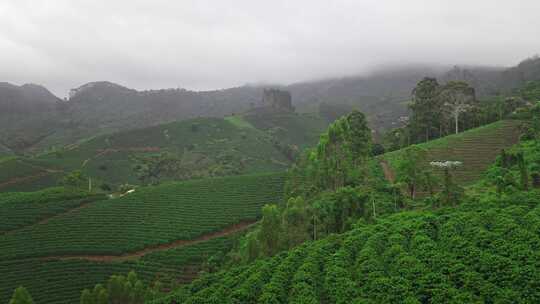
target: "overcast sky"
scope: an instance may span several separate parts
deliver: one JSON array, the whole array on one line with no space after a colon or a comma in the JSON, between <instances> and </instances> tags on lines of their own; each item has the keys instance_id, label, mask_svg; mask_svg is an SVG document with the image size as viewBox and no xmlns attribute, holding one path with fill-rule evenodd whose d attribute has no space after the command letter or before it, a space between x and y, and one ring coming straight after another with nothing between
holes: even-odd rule
<instances>
[{"instance_id":1,"label":"overcast sky","mask_svg":"<svg viewBox=\"0 0 540 304\"><path fill-rule=\"evenodd\" d=\"M259 82L287 83L320 78L364 73L381 64L424 63L496 65L509 66L540 52L540 0L360 0L352 1L330 0L325 1L309 0L264 1L250 0L192 0L0 0L0 80L20 84L29 82L43 84L59 96L66 96L69 89L91 81L107 80L138 89L176 87L192 89L214 89Z\"/></svg>"}]
</instances>

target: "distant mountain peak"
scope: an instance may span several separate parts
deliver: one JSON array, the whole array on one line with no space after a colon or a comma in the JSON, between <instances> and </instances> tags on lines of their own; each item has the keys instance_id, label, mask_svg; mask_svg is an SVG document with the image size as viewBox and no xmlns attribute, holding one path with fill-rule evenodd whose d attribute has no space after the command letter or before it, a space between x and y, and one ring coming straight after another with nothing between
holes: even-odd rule
<instances>
[{"instance_id":1,"label":"distant mountain peak","mask_svg":"<svg viewBox=\"0 0 540 304\"><path fill-rule=\"evenodd\" d=\"M94 81L96 82L91 82L84 84L77 88L73 89L70 90L69 95L70 99L76 97L76 96L91 90L99 91L102 90L111 90L125 91L136 92L136 90L130 89L121 85L112 82L106 81Z\"/></svg>"}]
</instances>

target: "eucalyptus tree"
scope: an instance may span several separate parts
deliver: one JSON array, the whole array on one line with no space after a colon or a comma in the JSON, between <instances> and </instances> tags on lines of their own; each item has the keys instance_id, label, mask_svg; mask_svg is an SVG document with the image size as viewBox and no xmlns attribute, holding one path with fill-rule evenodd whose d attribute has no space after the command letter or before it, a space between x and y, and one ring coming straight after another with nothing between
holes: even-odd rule
<instances>
[{"instance_id":1,"label":"eucalyptus tree","mask_svg":"<svg viewBox=\"0 0 540 304\"><path fill-rule=\"evenodd\" d=\"M414 199L419 188L427 184L431 185L431 181L426 181L426 177L431 177L432 175L428 173L429 169L426 162L427 154L427 150L417 145L413 145L404 149L399 160L396 170L398 183L406 184L408 195L409 193L411 199Z\"/></svg>"},{"instance_id":2,"label":"eucalyptus tree","mask_svg":"<svg viewBox=\"0 0 540 304\"><path fill-rule=\"evenodd\" d=\"M441 104L448 114L452 117L454 121L455 131L456 134L459 133L459 120L460 114L464 113L472 109L476 100L474 88L470 87L466 82L458 81L451 81L444 85L441 89L439 96Z\"/></svg>"},{"instance_id":3,"label":"eucalyptus tree","mask_svg":"<svg viewBox=\"0 0 540 304\"><path fill-rule=\"evenodd\" d=\"M321 135L318 145L314 149L308 150L298 163L290 171L289 180L287 184L287 195L292 196L302 195L308 198L326 190L336 190L344 186L362 183L367 176L366 167L366 162L371 153L372 141L371 131L367 125L367 121L363 113L355 110L347 115L340 118L330 125L327 132Z\"/></svg>"},{"instance_id":4,"label":"eucalyptus tree","mask_svg":"<svg viewBox=\"0 0 540 304\"><path fill-rule=\"evenodd\" d=\"M416 136L421 136L422 132L425 141L430 140L433 130L438 126L441 130L440 119L441 114L440 111L440 101L439 96L440 90L440 86L436 78L426 77L420 81L412 91L412 102L409 106L412 112L412 116L410 122L410 127L413 129Z\"/></svg>"},{"instance_id":5,"label":"eucalyptus tree","mask_svg":"<svg viewBox=\"0 0 540 304\"><path fill-rule=\"evenodd\" d=\"M444 187L443 191L445 203L448 205L450 204L455 205L458 200L459 188L453 181L451 171L456 168L462 166L463 163L459 161L432 161L429 165L440 168L444 170L444 181L443 185Z\"/></svg>"}]
</instances>

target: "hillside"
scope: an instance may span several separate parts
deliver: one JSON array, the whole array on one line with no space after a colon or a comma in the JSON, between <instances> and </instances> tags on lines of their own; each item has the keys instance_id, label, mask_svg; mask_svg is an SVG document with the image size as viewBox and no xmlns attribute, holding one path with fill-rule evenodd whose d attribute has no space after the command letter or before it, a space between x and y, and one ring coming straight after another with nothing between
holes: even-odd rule
<instances>
[{"instance_id":1,"label":"hillside","mask_svg":"<svg viewBox=\"0 0 540 304\"><path fill-rule=\"evenodd\" d=\"M81 170L84 175L92 178L96 187L104 184L113 188L123 183L137 184L171 180L180 180L195 178L285 170L290 163L290 159L271 138L268 133L255 128L236 124L229 119L211 118L198 118L189 120L95 137L75 145L69 146L31 159L25 158L14 159L9 162L0 163L3 173L0 177L0 191L8 191L16 189L36 190L46 186L56 185L60 176L75 170ZM313 137L308 140L302 139L303 144L313 144L317 141ZM47 183L36 180L37 177L50 178L51 182ZM310 126L306 126L301 132L308 132Z\"/></svg>"},{"instance_id":2,"label":"hillside","mask_svg":"<svg viewBox=\"0 0 540 304\"><path fill-rule=\"evenodd\" d=\"M164 299L153 303L372 303L465 303L482 302L535 303L540 301L537 285L540 266L537 262L540 239L537 232L540 222L539 192L496 201L469 202L455 209L449 208L433 211L415 211L403 212L378 220L372 224L360 224L353 230L344 234L331 236L319 241L305 243L292 250L243 266L205 276Z\"/></svg>"},{"instance_id":3,"label":"hillside","mask_svg":"<svg viewBox=\"0 0 540 304\"><path fill-rule=\"evenodd\" d=\"M33 113L52 110L60 100L45 88L41 86L33 84L26 84L19 86L14 85L4 82L0 82L0 117L6 116L10 114L18 114Z\"/></svg>"},{"instance_id":4,"label":"hillside","mask_svg":"<svg viewBox=\"0 0 540 304\"><path fill-rule=\"evenodd\" d=\"M148 283L158 279L165 283L189 280L196 276L202 264L208 257L231 248L233 235L248 228L259 218L262 204L281 201L284 178L283 174L256 175L208 179L141 188L121 198L89 200L83 196L84 202L79 201L70 194L49 190L38 193L14 193L0 198L0 207L5 216L18 218L21 224L10 223L0 238L0 272L10 277L0 283L0 299L7 299L15 286L24 285L34 294L37 303L73 303L78 301L82 289L91 287L115 273L126 273L134 268ZM28 208L28 204L41 207L38 212L33 208ZM28 242L29 236L34 241Z\"/></svg>"},{"instance_id":5,"label":"hillside","mask_svg":"<svg viewBox=\"0 0 540 304\"><path fill-rule=\"evenodd\" d=\"M5 90L0 89L0 102L15 98L16 102L3 102L22 114L11 113L0 117L0 124L5 132L0 133L0 143L17 152L41 151L54 146L62 146L95 135L151 126L184 119L199 117L221 117L237 113L242 113L260 105L264 89L269 86L250 85L214 91L193 91L182 89L170 89L139 91L105 81L86 83L73 90L67 102L61 102L48 111L31 110L40 108L35 103L29 108L23 95L34 98L40 96L38 105L50 105L52 100L60 100L33 85L20 88L4 83ZM282 86L271 85L291 92L293 104L300 113L318 113L319 104L345 104L366 113L371 127L379 133L393 127L399 117L407 114L406 102L410 99L412 90L419 80L426 76L437 77L442 81L455 80L465 80L475 87L479 97L511 92L531 80L540 80L540 59L533 57L509 68L487 67L404 66L385 67L366 75L309 81Z\"/></svg>"},{"instance_id":6,"label":"hillside","mask_svg":"<svg viewBox=\"0 0 540 304\"><path fill-rule=\"evenodd\" d=\"M13 85L5 82L0 82L0 155L4 149L16 150L20 150L37 143L41 141L53 132L54 128L58 126L57 115L61 100L55 96L45 88L41 86L33 84L27 84L20 86Z\"/></svg>"},{"instance_id":7,"label":"hillside","mask_svg":"<svg viewBox=\"0 0 540 304\"><path fill-rule=\"evenodd\" d=\"M46 167L38 166L29 163L28 160L20 157L8 156L0 160L0 192L13 191L34 191L49 187L58 186L58 181L64 173L61 171Z\"/></svg>"},{"instance_id":8,"label":"hillside","mask_svg":"<svg viewBox=\"0 0 540 304\"><path fill-rule=\"evenodd\" d=\"M328 122L316 115L310 114L284 113L275 113L269 114L252 111L242 114L242 119L248 122L257 129L262 130L272 135L274 139L284 144L296 146L299 152L309 147L313 147L317 142L321 134L325 131L328 126Z\"/></svg>"},{"instance_id":9,"label":"hillside","mask_svg":"<svg viewBox=\"0 0 540 304\"><path fill-rule=\"evenodd\" d=\"M516 120L505 120L457 134L434 140L417 145L424 148L428 151L428 158L424 160L426 164L432 161L460 161L463 165L455 169L454 175L456 182L465 185L477 181L485 171L495 160L500 153L502 149L507 149L518 142L519 138L521 122ZM402 149L384 154L380 159L387 161L390 167L390 170L395 171L397 163L403 152Z\"/></svg>"}]
</instances>

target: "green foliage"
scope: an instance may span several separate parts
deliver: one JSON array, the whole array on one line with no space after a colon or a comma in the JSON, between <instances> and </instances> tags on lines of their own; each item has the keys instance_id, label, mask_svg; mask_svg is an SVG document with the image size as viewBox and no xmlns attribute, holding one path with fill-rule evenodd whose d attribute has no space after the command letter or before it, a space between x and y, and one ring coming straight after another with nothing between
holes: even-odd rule
<instances>
[{"instance_id":1,"label":"green foliage","mask_svg":"<svg viewBox=\"0 0 540 304\"><path fill-rule=\"evenodd\" d=\"M426 77L417 84L413 91L413 99L409 107L413 113L406 125L400 128L390 130L384 134L383 139L386 150L395 150L416 143L425 142L440 137L488 124L508 118L519 119L526 119L529 112L530 105L526 103L524 99L518 96L506 95L496 95L484 96L479 99L476 98L475 88L471 87L466 81L451 81L441 86L436 79ZM530 88L536 88L533 83ZM523 88L523 92L528 91Z\"/></svg>"},{"instance_id":2,"label":"green foliage","mask_svg":"<svg viewBox=\"0 0 540 304\"><path fill-rule=\"evenodd\" d=\"M366 163L371 151L371 132L367 125L365 117L361 112L355 111L339 119L329 126L328 131L322 135L316 149L307 150L305 154L291 170L286 190L289 196L296 196L300 195L308 197L325 190L335 190L343 186L359 184L366 180Z\"/></svg>"},{"instance_id":3,"label":"green foliage","mask_svg":"<svg viewBox=\"0 0 540 304\"><path fill-rule=\"evenodd\" d=\"M308 232L310 220L306 203L302 197L297 197L295 198L289 198L285 207L282 213L282 219L283 231L285 238L286 248L291 248L302 243L310 238Z\"/></svg>"},{"instance_id":4,"label":"green foliage","mask_svg":"<svg viewBox=\"0 0 540 304\"><path fill-rule=\"evenodd\" d=\"M252 296L260 293L258 303L379 303L502 302L539 302L540 294L536 288L538 279L535 273L540 273L536 245L540 240L535 230L539 227L540 197L537 192L530 195L499 200L486 194L480 199L466 202L455 208L444 208L437 211L421 211L405 212L380 219L374 224L361 224L347 233L304 244L292 250L243 268L213 274L199 279L213 282L194 291L194 286L201 286L199 281L182 290L182 302L190 303L199 295L217 295L222 290L230 290L230 293L221 293L223 304L239 294L249 295L241 278L248 275L252 278L266 276L266 280L258 280ZM170 303L157 301L153 303Z\"/></svg>"},{"instance_id":5,"label":"green foliage","mask_svg":"<svg viewBox=\"0 0 540 304\"><path fill-rule=\"evenodd\" d=\"M76 188L82 188L86 187L87 179L80 170L75 170L64 176L60 182L63 186L67 187Z\"/></svg>"},{"instance_id":6,"label":"green foliage","mask_svg":"<svg viewBox=\"0 0 540 304\"><path fill-rule=\"evenodd\" d=\"M426 77L418 83L416 87L413 90L413 101L409 106L412 111L411 123L411 127L415 135L412 136L416 137L425 136L424 140L426 141L430 140L432 131L437 127L440 120L441 99L439 97L440 91L441 89L439 84L435 78L430 78Z\"/></svg>"},{"instance_id":7,"label":"green foliage","mask_svg":"<svg viewBox=\"0 0 540 304\"><path fill-rule=\"evenodd\" d=\"M271 256L277 252L280 248L279 244L280 240L280 233L281 235L280 226L281 222L280 217L280 213L276 205L265 205L262 209L262 217L260 229L258 235L258 237L263 254L267 256Z\"/></svg>"},{"instance_id":8,"label":"green foliage","mask_svg":"<svg viewBox=\"0 0 540 304\"><path fill-rule=\"evenodd\" d=\"M536 102L540 101L540 81L529 81L520 89L521 97L528 101Z\"/></svg>"},{"instance_id":9,"label":"green foliage","mask_svg":"<svg viewBox=\"0 0 540 304\"><path fill-rule=\"evenodd\" d=\"M425 160L427 159L427 149L417 145L413 145L401 150L400 157L397 161L396 167L397 181L405 184L411 199L415 198L416 193L420 187L430 185L431 181L430 169Z\"/></svg>"},{"instance_id":10,"label":"green foliage","mask_svg":"<svg viewBox=\"0 0 540 304\"><path fill-rule=\"evenodd\" d=\"M16 288L10 301L9 300L9 304L33 304L34 302L29 292L24 287L20 286L21 287Z\"/></svg>"},{"instance_id":11,"label":"green foliage","mask_svg":"<svg viewBox=\"0 0 540 304\"><path fill-rule=\"evenodd\" d=\"M161 291L145 285L138 277L134 271L130 271L127 276L119 275L112 275L107 282L106 288L101 284L96 284L92 290L86 289L82 291L80 303L85 304L140 304L153 299L159 296ZM159 283L154 285L159 286Z\"/></svg>"}]
</instances>

